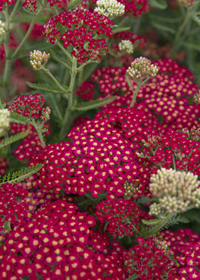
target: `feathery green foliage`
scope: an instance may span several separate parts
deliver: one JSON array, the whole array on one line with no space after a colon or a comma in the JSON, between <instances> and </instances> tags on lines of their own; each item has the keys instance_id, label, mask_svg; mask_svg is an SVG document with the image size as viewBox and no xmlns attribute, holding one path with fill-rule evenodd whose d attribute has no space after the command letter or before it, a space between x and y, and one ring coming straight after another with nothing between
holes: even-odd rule
<instances>
[{"instance_id":1,"label":"feathery green foliage","mask_svg":"<svg viewBox=\"0 0 200 280\"><path fill-rule=\"evenodd\" d=\"M30 118L26 117L22 115L20 115L16 113L11 111L10 119L10 123L16 123L25 125L29 123L30 122Z\"/></svg>"},{"instance_id":2,"label":"feathery green foliage","mask_svg":"<svg viewBox=\"0 0 200 280\"><path fill-rule=\"evenodd\" d=\"M51 85L49 86L45 84L38 83L34 83L26 82L26 84L30 87L34 89L41 90L48 92L55 93L62 93L64 92L60 89ZM65 88L67 92L68 91L68 87L66 86L64 86L64 90Z\"/></svg>"},{"instance_id":3,"label":"feathery green foliage","mask_svg":"<svg viewBox=\"0 0 200 280\"><path fill-rule=\"evenodd\" d=\"M180 215L174 215L164 226L160 228L160 230L167 229L170 227L180 223L189 223L189 220L187 218Z\"/></svg>"},{"instance_id":4,"label":"feathery green foliage","mask_svg":"<svg viewBox=\"0 0 200 280\"><path fill-rule=\"evenodd\" d=\"M29 131L28 129L27 131L20 133L16 133L18 134L13 135L8 138L3 139L0 143L0 148L2 148L15 142L24 138L28 135Z\"/></svg>"},{"instance_id":5,"label":"feathery green foliage","mask_svg":"<svg viewBox=\"0 0 200 280\"><path fill-rule=\"evenodd\" d=\"M77 6L81 3L82 0L71 0L68 4L67 2L68 9L71 11Z\"/></svg>"},{"instance_id":6,"label":"feathery green foliage","mask_svg":"<svg viewBox=\"0 0 200 280\"><path fill-rule=\"evenodd\" d=\"M0 186L5 183L18 183L24 180L40 170L42 168L43 164L36 164L38 165L28 167L24 169L22 169L16 172L10 173L2 177L1 175L0 177Z\"/></svg>"},{"instance_id":7,"label":"feathery green foliage","mask_svg":"<svg viewBox=\"0 0 200 280\"><path fill-rule=\"evenodd\" d=\"M82 102L76 105L74 106L76 107L72 107L72 110L84 111L92 109L97 108L110 103L114 101L116 97L115 96L109 97L110 96L100 99L95 100L86 102Z\"/></svg>"}]
</instances>

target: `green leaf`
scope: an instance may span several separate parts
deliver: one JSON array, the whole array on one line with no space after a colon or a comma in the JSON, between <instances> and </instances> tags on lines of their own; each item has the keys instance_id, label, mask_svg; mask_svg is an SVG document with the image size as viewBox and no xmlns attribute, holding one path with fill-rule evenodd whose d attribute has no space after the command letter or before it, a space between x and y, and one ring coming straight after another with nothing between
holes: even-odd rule
<instances>
[{"instance_id":1,"label":"green leaf","mask_svg":"<svg viewBox=\"0 0 200 280\"><path fill-rule=\"evenodd\" d=\"M149 0L148 2L151 7L161 9L166 9L167 7L167 1L165 0Z\"/></svg>"},{"instance_id":2,"label":"green leaf","mask_svg":"<svg viewBox=\"0 0 200 280\"><path fill-rule=\"evenodd\" d=\"M2 109L6 108L6 104L5 103L1 105L0 108L1 109Z\"/></svg>"},{"instance_id":3,"label":"green leaf","mask_svg":"<svg viewBox=\"0 0 200 280\"><path fill-rule=\"evenodd\" d=\"M71 11L77 6L81 3L82 0L71 0L70 3L67 3L68 9Z\"/></svg>"},{"instance_id":4,"label":"green leaf","mask_svg":"<svg viewBox=\"0 0 200 280\"><path fill-rule=\"evenodd\" d=\"M64 58L59 57L53 50L50 50L51 55L53 58L55 60L65 66L66 68L71 69L71 66L66 62L68 61L64 62L63 59Z\"/></svg>"},{"instance_id":5,"label":"green leaf","mask_svg":"<svg viewBox=\"0 0 200 280\"><path fill-rule=\"evenodd\" d=\"M193 14L192 18L199 26L200 24L200 18L198 16L194 15Z\"/></svg>"},{"instance_id":6,"label":"green leaf","mask_svg":"<svg viewBox=\"0 0 200 280\"><path fill-rule=\"evenodd\" d=\"M45 85L47 84L35 83L26 82L26 84L30 87L34 89L41 90L48 92L55 93L62 93L64 92L60 89L56 87ZM66 89L67 92L68 88L67 86L66 86L63 87Z\"/></svg>"},{"instance_id":7,"label":"green leaf","mask_svg":"<svg viewBox=\"0 0 200 280\"><path fill-rule=\"evenodd\" d=\"M76 105L77 106L71 109L73 110L84 111L100 107L114 101L116 97L114 96L112 97L107 97L100 99L95 100L86 102L82 102Z\"/></svg>"},{"instance_id":8,"label":"green leaf","mask_svg":"<svg viewBox=\"0 0 200 280\"><path fill-rule=\"evenodd\" d=\"M164 31L166 31L170 33L175 34L176 32L177 31L172 28L168 26L170 25L163 25L157 22L153 21L152 22L153 26L158 29Z\"/></svg>"},{"instance_id":9,"label":"green leaf","mask_svg":"<svg viewBox=\"0 0 200 280\"><path fill-rule=\"evenodd\" d=\"M0 143L0 148L2 148L15 142L24 138L28 135L29 131L27 129L27 131L20 133L16 133L18 134L13 135L8 138L3 139Z\"/></svg>"},{"instance_id":10,"label":"green leaf","mask_svg":"<svg viewBox=\"0 0 200 280\"><path fill-rule=\"evenodd\" d=\"M126 31L130 29L130 27L118 27L120 28L115 28L111 31L113 31L113 35L114 34L121 32Z\"/></svg>"},{"instance_id":11,"label":"green leaf","mask_svg":"<svg viewBox=\"0 0 200 280\"><path fill-rule=\"evenodd\" d=\"M25 180L26 179L32 175L38 172L43 166L43 164L36 164L38 165L28 167L24 169L22 169L16 172L10 173L2 177L1 175L0 177L0 186L5 183L18 183Z\"/></svg>"},{"instance_id":12,"label":"green leaf","mask_svg":"<svg viewBox=\"0 0 200 280\"><path fill-rule=\"evenodd\" d=\"M4 224L4 225L8 232L12 231L11 230L11 223L9 221L5 221Z\"/></svg>"},{"instance_id":13,"label":"green leaf","mask_svg":"<svg viewBox=\"0 0 200 280\"><path fill-rule=\"evenodd\" d=\"M191 222L185 217L180 215L176 215L172 217L171 220L168 221L164 226L159 229L161 230L166 229L179 223L187 223Z\"/></svg>"},{"instance_id":14,"label":"green leaf","mask_svg":"<svg viewBox=\"0 0 200 280\"><path fill-rule=\"evenodd\" d=\"M184 45L184 46L195 50L200 51L200 43L196 42L183 42L182 45Z\"/></svg>"},{"instance_id":15,"label":"green leaf","mask_svg":"<svg viewBox=\"0 0 200 280\"><path fill-rule=\"evenodd\" d=\"M142 219L143 224L148 225L155 225L159 223L161 220L162 222L162 219L158 219L146 220Z\"/></svg>"},{"instance_id":16,"label":"green leaf","mask_svg":"<svg viewBox=\"0 0 200 280\"><path fill-rule=\"evenodd\" d=\"M22 115L20 115L14 112L10 111L10 123L16 123L25 125L29 123L30 122L30 118L26 117Z\"/></svg>"}]
</instances>

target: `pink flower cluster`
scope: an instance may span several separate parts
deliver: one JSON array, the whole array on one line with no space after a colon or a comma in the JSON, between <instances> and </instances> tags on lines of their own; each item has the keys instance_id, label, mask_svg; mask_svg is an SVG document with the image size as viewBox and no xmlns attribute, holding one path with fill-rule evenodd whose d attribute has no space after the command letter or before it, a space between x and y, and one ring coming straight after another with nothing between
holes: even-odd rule
<instances>
[{"instance_id":1,"label":"pink flower cluster","mask_svg":"<svg viewBox=\"0 0 200 280\"><path fill-rule=\"evenodd\" d=\"M32 154L37 153L39 153L42 149L42 147L41 142L35 129L32 125L28 124L29 125L24 125L13 123L11 125L11 134L20 133L20 132L24 132L27 130L29 130L29 132L27 136L23 139L21 145L20 143L16 149L15 148L14 154L18 160L20 160L24 162L25 164L31 158ZM43 128L48 130L44 133L45 136L49 136L51 133L50 127L49 123L44 123L44 124Z\"/></svg>"},{"instance_id":2,"label":"pink flower cluster","mask_svg":"<svg viewBox=\"0 0 200 280\"><path fill-rule=\"evenodd\" d=\"M97 205L96 210L96 214L101 223L105 224L108 232L111 233L114 238L118 236L122 237L130 235L135 235L135 233L140 231L141 227L141 219L149 220L149 219L153 218L139 208L134 201L132 201L121 199L115 200L117 199L108 199L105 201L103 201Z\"/></svg>"},{"instance_id":3,"label":"pink flower cluster","mask_svg":"<svg viewBox=\"0 0 200 280\"><path fill-rule=\"evenodd\" d=\"M46 115L46 111L48 111L49 107L48 105L46 108L42 108L44 104L45 100L39 93L37 93L33 95L23 95L19 97L16 98L13 103L9 106L9 110L15 112L20 115L23 115L30 118L41 118L42 120L46 121L49 119L49 115Z\"/></svg>"},{"instance_id":4,"label":"pink flower cluster","mask_svg":"<svg viewBox=\"0 0 200 280\"><path fill-rule=\"evenodd\" d=\"M127 275L123 268L123 249L119 249L119 244L115 242L109 247L104 240L105 236L97 234L97 239L95 236L96 232L89 229L97 223L94 218L86 213L79 212L77 206L66 202L62 200L58 200L55 202L46 204L44 208L36 213L31 221L20 227L8 233L6 241L4 245L0 247L0 275L1 279L12 279L16 280L20 277L30 276L30 280L36 280L38 275L42 276L44 280L57 280L72 279L76 280L83 279L103 279L107 280L111 278L117 280L126 279ZM93 246L97 241L99 237L98 243L100 247L96 252ZM121 256L117 253L121 251Z\"/></svg>"},{"instance_id":5,"label":"pink flower cluster","mask_svg":"<svg viewBox=\"0 0 200 280\"><path fill-rule=\"evenodd\" d=\"M63 46L66 48L71 45L75 49L70 53L79 60L77 62L84 63L89 59L99 61L103 58L99 55L105 55L108 50L105 39L107 37L112 37L112 28L113 24L107 17L100 15L96 12L91 12L82 8L76 8L72 13L68 12L64 12L53 18L47 20L47 24L44 25L44 36L48 39L51 44L55 44L56 40L63 40ZM66 27L67 31L61 36L59 29L57 28L59 24Z\"/></svg>"},{"instance_id":6,"label":"pink flower cluster","mask_svg":"<svg viewBox=\"0 0 200 280\"><path fill-rule=\"evenodd\" d=\"M3 8L6 3L8 6L11 5L15 5L15 0L0 0L0 12L3 11Z\"/></svg>"}]
</instances>

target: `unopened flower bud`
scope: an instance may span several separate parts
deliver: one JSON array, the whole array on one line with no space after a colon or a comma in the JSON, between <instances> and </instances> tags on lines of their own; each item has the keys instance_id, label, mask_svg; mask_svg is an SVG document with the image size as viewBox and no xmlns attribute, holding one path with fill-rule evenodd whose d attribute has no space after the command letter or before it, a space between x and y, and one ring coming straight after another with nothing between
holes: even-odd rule
<instances>
[{"instance_id":1,"label":"unopened flower bud","mask_svg":"<svg viewBox=\"0 0 200 280\"><path fill-rule=\"evenodd\" d=\"M42 67L43 66L47 63L50 57L50 56L49 52L47 55L45 51L44 50L42 54L42 52L38 50L34 50L34 52L30 52L30 63L32 66L34 70L40 70Z\"/></svg>"},{"instance_id":2,"label":"unopened flower bud","mask_svg":"<svg viewBox=\"0 0 200 280\"><path fill-rule=\"evenodd\" d=\"M5 32L5 23L0 20L0 38L4 36ZM0 42L0 44L1 43L3 42ZM4 40L0 40L2 41Z\"/></svg>"},{"instance_id":3,"label":"unopened flower bud","mask_svg":"<svg viewBox=\"0 0 200 280\"><path fill-rule=\"evenodd\" d=\"M96 12L97 12L102 15L106 16L110 18L114 18L123 15L125 11L125 6L117 1L115 0L98 0L96 3L97 7L93 10Z\"/></svg>"},{"instance_id":4,"label":"unopened flower bud","mask_svg":"<svg viewBox=\"0 0 200 280\"><path fill-rule=\"evenodd\" d=\"M9 126L10 116L10 111L7 109L0 109L0 136L3 136L5 131Z\"/></svg>"},{"instance_id":5,"label":"unopened flower bud","mask_svg":"<svg viewBox=\"0 0 200 280\"><path fill-rule=\"evenodd\" d=\"M130 66L127 70L128 75L134 79L142 81L143 80L148 78L152 78L156 76L158 72L158 68L155 65L151 64L151 61L144 57L138 57L140 58L136 58L131 64L131 68Z\"/></svg>"},{"instance_id":6,"label":"unopened flower bud","mask_svg":"<svg viewBox=\"0 0 200 280\"><path fill-rule=\"evenodd\" d=\"M133 53L133 49L134 50L132 42L129 40L122 40L119 44L119 50L121 51L125 51L130 54Z\"/></svg>"}]
</instances>

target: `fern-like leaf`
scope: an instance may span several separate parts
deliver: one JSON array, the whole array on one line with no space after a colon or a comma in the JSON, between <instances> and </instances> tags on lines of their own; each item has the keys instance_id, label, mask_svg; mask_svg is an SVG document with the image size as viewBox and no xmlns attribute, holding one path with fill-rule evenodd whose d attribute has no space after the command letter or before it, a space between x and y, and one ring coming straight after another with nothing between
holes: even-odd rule
<instances>
[{"instance_id":1,"label":"fern-like leaf","mask_svg":"<svg viewBox=\"0 0 200 280\"><path fill-rule=\"evenodd\" d=\"M72 108L73 110L84 111L100 107L114 101L116 97L114 96L112 97L107 97L100 99L95 100L86 102L82 102L78 104L73 108Z\"/></svg>"},{"instance_id":2,"label":"fern-like leaf","mask_svg":"<svg viewBox=\"0 0 200 280\"><path fill-rule=\"evenodd\" d=\"M189 223L189 220L187 218L180 215L176 215L172 217L170 221L169 221L161 228L159 229L161 230L166 229L179 223Z\"/></svg>"},{"instance_id":3,"label":"fern-like leaf","mask_svg":"<svg viewBox=\"0 0 200 280\"><path fill-rule=\"evenodd\" d=\"M155 225L162 221L162 219L158 219L146 220L142 219L143 224L148 225Z\"/></svg>"},{"instance_id":4,"label":"fern-like leaf","mask_svg":"<svg viewBox=\"0 0 200 280\"><path fill-rule=\"evenodd\" d=\"M0 177L0 186L5 183L18 183L26 179L32 175L38 172L43 166L43 164L36 164L38 165L28 167L24 169L22 169L16 172L10 173L2 177L1 175Z\"/></svg>"},{"instance_id":5,"label":"fern-like leaf","mask_svg":"<svg viewBox=\"0 0 200 280\"><path fill-rule=\"evenodd\" d=\"M10 119L10 123L16 123L25 125L29 123L30 122L30 118L26 117L22 115L20 115L16 113L11 111L10 114L11 112Z\"/></svg>"},{"instance_id":6,"label":"fern-like leaf","mask_svg":"<svg viewBox=\"0 0 200 280\"><path fill-rule=\"evenodd\" d=\"M24 138L28 135L29 131L27 129L27 131L20 133L18 133L9 137L10 138L3 139L0 143L0 148L2 148L15 142Z\"/></svg>"},{"instance_id":7,"label":"fern-like leaf","mask_svg":"<svg viewBox=\"0 0 200 280\"><path fill-rule=\"evenodd\" d=\"M68 2L67 5L69 10L71 11L77 6L81 3L82 0L70 0L69 4Z\"/></svg>"},{"instance_id":8,"label":"fern-like leaf","mask_svg":"<svg viewBox=\"0 0 200 280\"><path fill-rule=\"evenodd\" d=\"M47 84L34 83L26 82L26 84L30 87L34 89L41 90L48 92L57 93L62 93L64 92L60 89L56 87L45 85ZM66 90L67 91L68 91L68 87L64 86L64 87Z\"/></svg>"},{"instance_id":9,"label":"fern-like leaf","mask_svg":"<svg viewBox=\"0 0 200 280\"><path fill-rule=\"evenodd\" d=\"M115 28L111 31L113 31L113 34L119 33L125 31L129 30L131 28L129 27L118 27L120 28Z\"/></svg>"}]
</instances>

